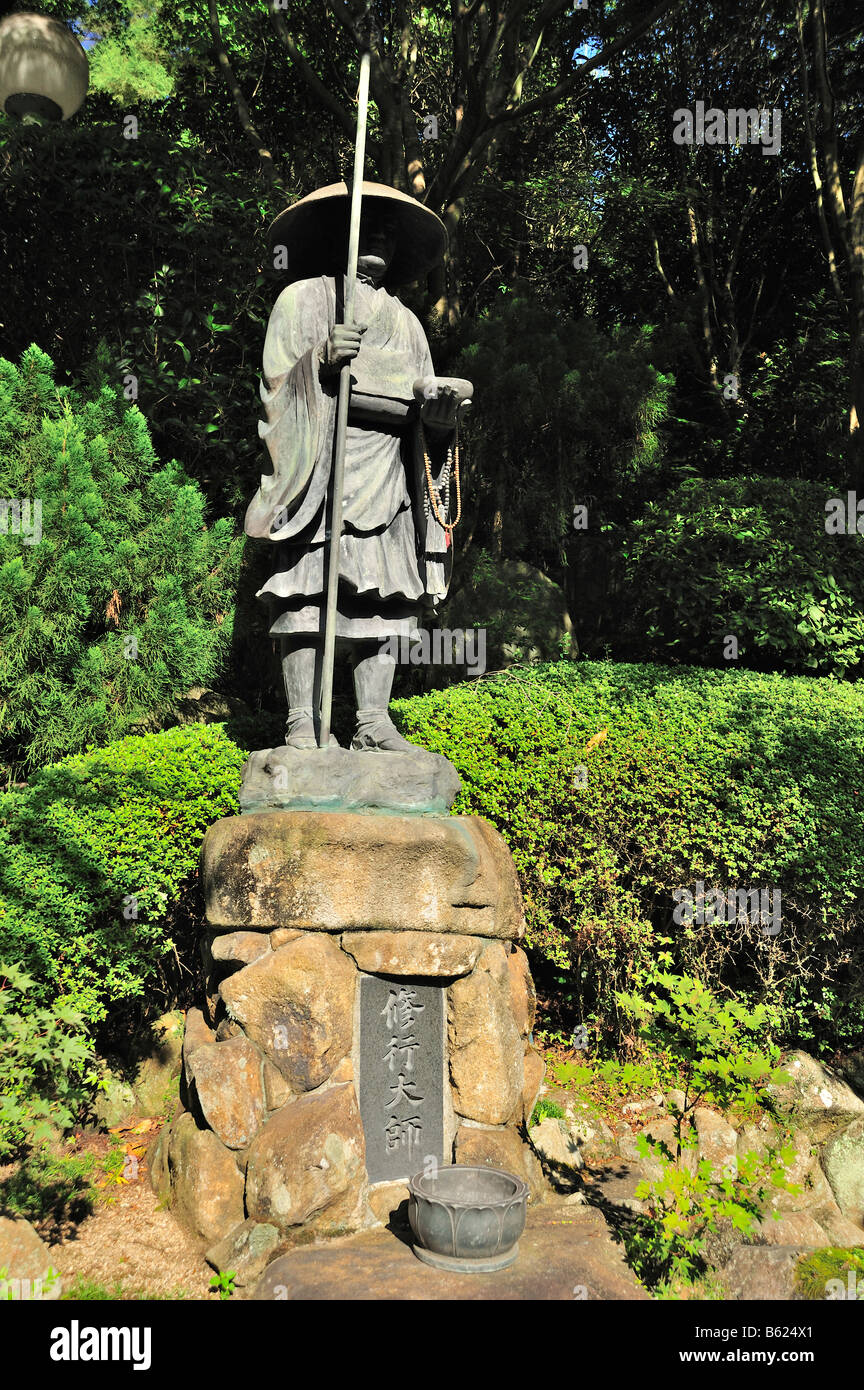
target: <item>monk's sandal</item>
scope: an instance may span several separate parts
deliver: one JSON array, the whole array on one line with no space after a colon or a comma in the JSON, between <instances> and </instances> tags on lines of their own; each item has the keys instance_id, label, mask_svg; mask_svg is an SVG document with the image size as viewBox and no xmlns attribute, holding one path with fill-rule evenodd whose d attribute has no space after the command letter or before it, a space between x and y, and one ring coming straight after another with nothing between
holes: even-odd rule
<instances>
[{"instance_id":1,"label":"monk's sandal","mask_svg":"<svg viewBox=\"0 0 864 1390\"><path fill-rule=\"evenodd\" d=\"M285 747L301 750L310 750L318 748L318 740L316 736L311 708L303 707L297 707L289 709L285 730ZM329 742L329 747L341 747L332 733Z\"/></svg>"},{"instance_id":2,"label":"monk's sandal","mask_svg":"<svg viewBox=\"0 0 864 1390\"><path fill-rule=\"evenodd\" d=\"M363 710L357 709L357 729L351 743L351 749L362 751L383 751L414 752L417 748L402 737L384 710L377 709Z\"/></svg>"}]
</instances>

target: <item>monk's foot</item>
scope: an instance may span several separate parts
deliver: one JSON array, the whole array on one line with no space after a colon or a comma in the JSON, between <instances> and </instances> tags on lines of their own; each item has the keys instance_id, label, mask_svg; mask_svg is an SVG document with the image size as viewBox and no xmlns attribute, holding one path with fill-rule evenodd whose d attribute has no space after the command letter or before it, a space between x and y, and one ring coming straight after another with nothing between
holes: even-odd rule
<instances>
[{"instance_id":1,"label":"monk's foot","mask_svg":"<svg viewBox=\"0 0 864 1390\"><path fill-rule=\"evenodd\" d=\"M358 722L357 729L351 743L351 749L362 751L381 751L416 752L416 746L410 743L401 736L385 712L376 711L370 716L363 717L358 710Z\"/></svg>"},{"instance_id":2,"label":"monk's foot","mask_svg":"<svg viewBox=\"0 0 864 1390\"><path fill-rule=\"evenodd\" d=\"M295 714L289 712L285 730L285 747L301 750L312 750L320 747L316 736L313 718L311 712L301 711ZM329 742L329 747L341 747L332 733Z\"/></svg>"}]
</instances>

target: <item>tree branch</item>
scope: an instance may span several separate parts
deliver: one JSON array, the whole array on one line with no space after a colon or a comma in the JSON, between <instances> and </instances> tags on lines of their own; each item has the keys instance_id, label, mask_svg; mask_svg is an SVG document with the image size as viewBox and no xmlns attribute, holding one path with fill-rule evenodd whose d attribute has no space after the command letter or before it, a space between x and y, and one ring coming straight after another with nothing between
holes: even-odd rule
<instances>
[{"instance_id":1,"label":"tree branch","mask_svg":"<svg viewBox=\"0 0 864 1390\"><path fill-rule=\"evenodd\" d=\"M490 117L490 124L495 127L508 122L521 119L527 115L554 105L566 97L578 94L587 76L596 69L604 66L615 56L649 29L663 15L680 7L682 0L661 0L646 17L638 22L625 34L606 46L589 60L581 64L575 73L546 92L526 103L497 113Z\"/></svg>"},{"instance_id":2,"label":"tree branch","mask_svg":"<svg viewBox=\"0 0 864 1390\"><path fill-rule=\"evenodd\" d=\"M804 21L801 0L796 0L796 19L800 55L805 133L807 145L808 160L816 194L817 215L826 252L831 282L839 307L846 312L846 299L840 279L836 255L826 214L822 181L818 159L818 154L810 111L810 92L806 46L804 36Z\"/></svg>"},{"instance_id":3,"label":"tree branch","mask_svg":"<svg viewBox=\"0 0 864 1390\"><path fill-rule=\"evenodd\" d=\"M847 230L847 213L840 175L835 123L834 118L834 98L827 69L827 23L823 0L813 0L812 17L814 56L814 63L819 89L823 120L823 147L827 178L827 186L832 202L832 210L845 243Z\"/></svg>"},{"instance_id":4,"label":"tree branch","mask_svg":"<svg viewBox=\"0 0 864 1390\"><path fill-rule=\"evenodd\" d=\"M213 42L213 50L217 64L233 100L241 127L248 140L256 149L262 162L262 168L268 181L272 181L274 173L273 156L266 146L253 121L248 103L232 67L222 35L217 4L217 0L208 0L209 25Z\"/></svg>"},{"instance_id":5,"label":"tree branch","mask_svg":"<svg viewBox=\"0 0 864 1390\"><path fill-rule=\"evenodd\" d=\"M320 78L300 51L288 28L287 21L283 12L278 6L278 0L272 0L268 7L272 24L278 38L285 48L292 64L300 74L308 87L327 109L333 114L344 133L353 142L355 134L355 124L353 116L341 104L326 85Z\"/></svg>"},{"instance_id":6,"label":"tree branch","mask_svg":"<svg viewBox=\"0 0 864 1390\"><path fill-rule=\"evenodd\" d=\"M654 259L654 264L670 302L675 305L679 306L679 297L672 284L664 268L662 263L658 237L655 228L649 224L649 229L653 245Z\"/></svg>"}]
</instances>

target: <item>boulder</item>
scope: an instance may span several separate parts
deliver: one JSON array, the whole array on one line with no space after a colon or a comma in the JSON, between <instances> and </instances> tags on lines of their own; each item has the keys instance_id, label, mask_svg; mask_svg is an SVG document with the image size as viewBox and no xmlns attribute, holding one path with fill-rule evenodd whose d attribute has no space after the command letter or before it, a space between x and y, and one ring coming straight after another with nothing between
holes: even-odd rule
<instances>
[{"instance_id":1,"label":"boulder","mask_svg":"<svg viewBox=\"0 0 864 1390\"><path fill-rule=\"evenodd\" d=\"M737 1160L736 1151L738 1136L736 1130L725 1121L723 1117L705 1107L696 1107L693 1118L698 1138L698 1156L700 1160L709 1160L712 1166L712 1176L714 1180L719 1181L728 1176L734 1178L737 1173Z\"/></svg>"},{"instance_id":2,"label":"boulder","mask_svg":"<svg viewBox=\"0 0 864 1390\"><path fill-rule=\"evenodd\" d=\"M283 945L298 938L302 933L302 931L279 927L269 933L269 939L271 947L274 950Z\"/></svg>"},{"instance_id":3,"label":"boulder","mask_svg":"<svg viewBox=\"0 0 864 1390\"><path fill-rule=\"evenodd\" d=\"M184 1027L184 1014L178 1010L166 1014L157 1019L152 1028L152 1046L147 1056L137 1070L133 1085L141 1113L147 1116L158 1116L164 1112L168 1104L176 1098L176 1082L181 1070Z\"/></svg>"},{"instance_id":4,"label":"boulder","mask_svg":"<svg viewBox=\"0 0 864 1390\"><path fill-rule=\"evenodd\" d=\"M530 1046L526 1046L523 1061L523 1082L521 1118L523 1124L527 1129L542 1088L546 1070L546 1064L543 1058Z\"/></svg>"},{"instance_id":5,"label":"boulder","mask_svg":"<svg viewBox=\"0 0 864 1390\"><path fill-rule=\"evenodd\" d=\"M138 1105L137 1097L131 1085L112 1069L106 1066L101 1069L100 1088L93 1103L93 1109L96 1119L104 1129L108 1130L120 1125L135 1115Z\"/></svg>"},{"instance_id":6,"label":"boulder","mask_svg":"<svg viewBox=\"0 0 864 1390\"><path fill-rule=\"evenodd\" d=\"M264 1119L267 1110L261 1074L262 1054L248 1039L238 1036L223 1042L215 1042L198 1047L190 1058L189 1064L198 1102L206 1122L227 1148L237 1150L248 1147Z\"/></svg>"},{"instance_id":7,"label":"boulder","mask_svg":"<svg viewBox=\"0 0 864 1390\"><path fill-rule=\"evenodd\" d=\"M513 1015L520 1033L524 1037L532 1033L536 1012L536 992L525 952L520 947L514 947L507 961L510 981L511 999Z\"/></svg>"},{"instance_id":8,"label":"boulder","mask_svg":"<svg viewBox=\"0 0 864 1390\"><path fill-rule=\"evenodd\" d=\"M836 1060L836 1069L858 1095L864 1097L864 1047L853 1052L848 1053Z\"/></svg>"},{"instance_id":9,"label":"boulder","mask_svg":"<svg viewBox=\"0 0 864 1390\"><path fill-rule=\"evenodd\" d=\"M407 753L378 751L372 758L366 752L338 747L325 749L299 750L285 746L253 752L243 768L239 798L241 812L250 813L273 807L305 811L377 811L422 814L447 814L462 784L455 769L447 758L418 746Z\"/></svg>"},{"instance_id":10,"label":"boulder","mask_svg":"<svg viewBox=\"0 0 864 1390\"><path fill-rule=\"evenodd\" d=\"M171 712L173 717L171 722L181 726L196 723L224 722L232 719L248 719L254 717L252 711L245 702L236 697L218 692L210 688L194 685L183 696L176 699ZM172 726L167 721L164 727Z\"/></svg>"},{"instance_id":11,"label":"boulder","mask_svg":"<svg viewBox=\"0 0 864 1390\"><path fill-rule=\"evenodd\" d=\"M184 1112L171 1127L167 1159L174 1211L181 1223L210 1242L219 1241L244 1220L243 1190L244 1184L243 1176L230 1152L212 1131L199 1129L192 1115Z\"/></svg>"},{"instance_id":12,"label":"boulder","mask_svg":"<svg viewBox=\"0 0 864 1390\"><path fill-rule=\"evenodd\" d=\"M423 1301L435 1304L442 1318L442 1304L511 1302L514 1319L524 1318L529 1307L550 1308L558 1301L573 1307L574 1301L649 1301L649 1295L626 1265L620 1243L616 1245L600 1211L587 1207L569 1207L544 1203L528 1207L526 1228L519 1239L519 1256L511 1267L488 1275L431 1269L415 1257L409 1242L395 1238L391 1231L377 1227L346 1238L294 1249L272 1262L251 1294L253 1300L280 1302L323 1301L344 1305L350 1301L372 1303L395 1298L413 1306Z\"/></svg>"},{"instance_id":13,"label":"boulder","mask_svg":"<svg viewBox=\"0 0 864 1390\"><path fill-rule=\"evenodd\" d=\"M314 1220L321 1230L350 1229L360 1224L359 1205L365 1178L365 1148L361 1122L353 1085L346 1084L295 1100L273 1115L258 1135L249 1151L246 1181L246 1206L250 1218L276 1226L282 1232Z\"/></svg>"},{"instance_id":14,"label":"boulder","mask_svg":"<svg viewBox=\"0 0 864 1390\"><path fill-rule=\"evenodd\" d=\"M57 1300L62 1292L62 1280L50 1273L52 1266L50 1251L29 1221L0 1215L0 1301Z\"/></svg>"},{"instance_id":15,"label":"boulder","mask_svg":"<svg viewBox=\"0 0 864 1390\"><path fill-rule=\"evenodd\" d=\"M529 1146L523 1142L518 1132L512 1127L494 1130L463 1126L457 1130L454 1148L456 1165L475 1166L487 1166L508 1172L522 1179L528 1185L531 1201L541 1201L548 1191L540 1164Z\"/></svg>"},{"instance_id":16,"label":"boulder","mask_svg":"<svg viewBox=\"0 0 864 1390\"><path fill-rule=\"evenodd\" d=\"M677 1153L677 1142L675 1122L671 1117L653 1121L642 1130L646 1138L665 1145L675 1161L676 1157L681 1168L693 1174L696 1170L698 1159L698 1153L696 1148L683 1148L679 1157ZM637 1162L647 1180L652 1183L660 1180L669 1161L661 1155L656 1158L650 1155L643 1158L639 1155ZM682 1139L688 1138L686 1124L682 1133Z\"/></svg>"},{"instance_id":17,"label":"boulder","mask_svg":"<svg viewBox=\"0 0 864 1390\"><path fill-rule=\"evenodd\" d=\"M204 976L203 1017L208 1027L215 1028L223 1015L224 1011L218 991L219 981L225 973L224 969L219 968L213 958L210 937L202 934L199 940L199 950Z\"/></svg>"},{"instance_id":18,"label":"boulder","mask_svg":"<svg viewBox=\"0 0 864 1390\"><path fill-rule=\"evenodd\" d=\"M262 1063L262 1078L266 1108L269 1112L278 1109L288 1101L293 1094L290 1087L280 1071L266 1056Z\"/></svg>"},{"instance_id":19,"label":"boulder","mask_svg":"<svg viewBox=\"0 0 864 1390\"><path fill-rule=\"evenodd\" d=\"M851 1248L864 1246L864 1227L844 1215L833 1198L814 1206L808 1210L825 1232L831 1246L839 1248Z\"/></svg>"},{"instance_id":20,"label":"boulder","mask_svg":"<svg viewBox=\"0 0 864 1390\"><path fill-rule=\"evenodd\" d=\"M585 1163L604 1162L616 1153L617 1147L613 1131L593 1108L583 1102L570 1101L564 1105L566 1117L565 1123L568 1134L579 1150L581 1156Z\"/></svg>"},{"instance_id":21,"label":"boulder","mask_svg":"<svg viewBox=\"0 0 864 1390\"><path fill-rule=\"evenodd\" d=\"M776 1246L739 1246L723 1269L722 1280L730 1298L743 1301L795 1301L801 1298L796 1288L795 1280L799 1259L809 1252L808 1248L799 1246Z\"/></svg>"},{"instance_id":22,"label":"boulder","mask_svg":"<svg viewBox=\"0 0 864 1390\"><path fill-rule=\"evenodd\" d=\"M240 1021L246 1033L274 1063L295 1092L313 1090L327 1080L333 1070L350 1049L352 1043L354 998L357 973L353 963L329 936L309 932L226 979L220 987L222 997L233 1018Z\"/></svg>"},{"instance_id":23,"label":"boulder","mask_svg":"<svg viewBox=\"0 0 864 1390\"><path fill-rule=\"evenodd\" d=\"M341 939L343 950L349 953L363 972L396 976L455 977L466 975L472 970L485 943L481 938L454 934L436 934L419 931L373 932L358 932L344 933Z\"/></svg>"},{"instance_id":24,"label":"boulder","mask_svg":"<svg viewBox=\"0 0 864 1390\"><path fill-rule=\"evenodd\" d=\"M781 1113L789 1115L798 1126L819 1142L824 1142L840 1129L845 1128L852 1120L864 1118L864 1100L857 1096L837 1072L802 1051L796 1051L782 1062L782 1069L790 1076L787 1082L769 1085L767 1089Z\"/></svg>"},{"instance_id":25,"label":"boulder","mask_svg":"<svg viewBox=\"0 0 864 1390\"><path fill-rule=\"evenodd\" d=\"M785 1247L798 1246L813 1249L828 1247L832 1244L831 1239L812 1213L808 1211L799 1211L782 1214L773 1214L754 1224L747 1238L755 1244Z\"/></svg>"},{"instance_id":26,"label":"boulder","mask_svg":"<svg viewBox=\"0 0 864 1390\"><path fill-rule=\"evenodd\" d=\"M529 1131L530 1141L543 1163L546 1171L557 1189L571 1191L578 1181L578 1172L585 1164L577 1144L569 1134L563 1121L553 1117L546 1117Z\"/></svg>"},{"instance_id":27,"label":"boulder","mask_svg":"<svg viewBox=\"0 0 864 1390\"><path fill-rule=\"evenodd\" d=\"M208 1026L200 1009L192 1008L187 1011L182 1049L183 1070L187 1085L191 1080L189 1062L192 1055L198 1048L207 1044L212 1044L215 1040L214 1031Z\"/></svg>"},{"instance_id":28,"label":"boulder","mask_svg":"<svg viewBox=\"0 0 864 1390\"><path fill-rule=\"evenodd\" d=\"M517 940L524 934L524 917L516 871L506 843L494 827L478 817L413 816L304 811L267 811L219 820L207 831L202 848L201 871L208 922L225 928L269 930L282 927L312 931L423 930Z\"/></svg>"},{"instance_id":29,"label":"boulder","mask_svg":"<svg viewBox=\"0 0 864 1390\"><path fill-rule=\"evenodd\" d=\"M205 1259L219 1273L234 1271L236 1287L241 1287L255 1283L279 1247L281 1235L275 1226L247 1219L205 1252Z\"/></svg>"},{"instance_id":30,"label":"boulder","mask_svg":"<svg viewBox=\"0 0 864 1390\"><path fill-rule=\"evenodd\" d=\"M368 1193L367 1203L375 1222L386 1226L391 1223L404 1227L408 1227L408 1208L410 1197L409 1189L404 1183L390 1182L375 1185Z\"/></svg>"},{"instance_id":31,"label":"boulder","mask_svg":"<svg viewBox=\"0 0 864 1390\"><path fill-rule=\"evenodd\" d=\"M215 962L227 963L235 969L251 964L270 950L270 940L266 934L240 931L218 934L212 939L210 949Z\"/></svg>"},{"instance_id":32,"label":"boulder","mask_svg":"<svg viewBox=\"0 0 864 1390\"><path fill-rule=\"evenodd\" d=\"M148 1148L146 1158L151 1188L162 1202L169 1197L171 1180L168 1164L171 1125L167 1124L162 1126Z\"/></svg>"},{"instance_id":33,"label":"boulder","mask_svg":"<svg viewBox=\"0 0 864 1390\"><path fill-rule=\"evenodd\" d=\"M844 1216L857 1225L864 1223L864 1120L857 1119L830 1139L823 1152L822 1160L827 1178L837 1203Z\"/></svg>"},{"instance_id":34,"label":"boulder","mask_svg":"<svg viewBox=\"0 0 864 1390\"><path fill-rule=\"evenodd\" d=\"M484 950L472 974L456 981L448 992L449 1051L454 1110L462 1117L490 1125L506 1124L521 1106L524 1080L523 1063L523 1043L513 1016L510 991L510 978L504 946L493 941Z\"/></svg>"},{"instance_id":35,"label":"boulder","mask_svg":"<svg viewBox=\"0 0 864 1390\"><path fill-rule=\"evenodd\" d=\"M787 1181L799 1190L795 1192L773 1191L770 1206L782 1212L807 1210L821 1204L833 1202L831 1191L820 1165L813 1141L803 1130L795 1130L788 1139L780 1134L772 1127L746 1125L738 1132L737 1153L740 1158L752 1151L763 1158L769 1148L780 1149L788 1143L795 1149L795 1157L786 1170Z\"/></svg>"}]
</instances>

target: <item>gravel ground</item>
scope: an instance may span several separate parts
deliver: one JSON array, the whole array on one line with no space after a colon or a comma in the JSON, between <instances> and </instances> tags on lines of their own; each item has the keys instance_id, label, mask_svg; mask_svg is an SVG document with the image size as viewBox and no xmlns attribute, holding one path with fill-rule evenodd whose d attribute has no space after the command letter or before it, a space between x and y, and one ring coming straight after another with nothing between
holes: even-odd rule
<instances>
[{"instance_id":1,"label":"gravel ground","mask_svg":"<svg viewBox=\"0 0 864 1390\"><path fill-rule=\"evenodd\" d=\"M210 1299L216 1296L207 1288L213 1272L203 1259L204 1244L182 1228L168 1210L160 1209L143 1168L138 1180L115 1188L116 1196L110 1203L101 1203L62 1242L51 1247L52 1262L62 1277L64 1294L70 1292L78 1279L105 1287L110 1295L124 1300L136 1297Z\"/></svg>"}]
</instances>

